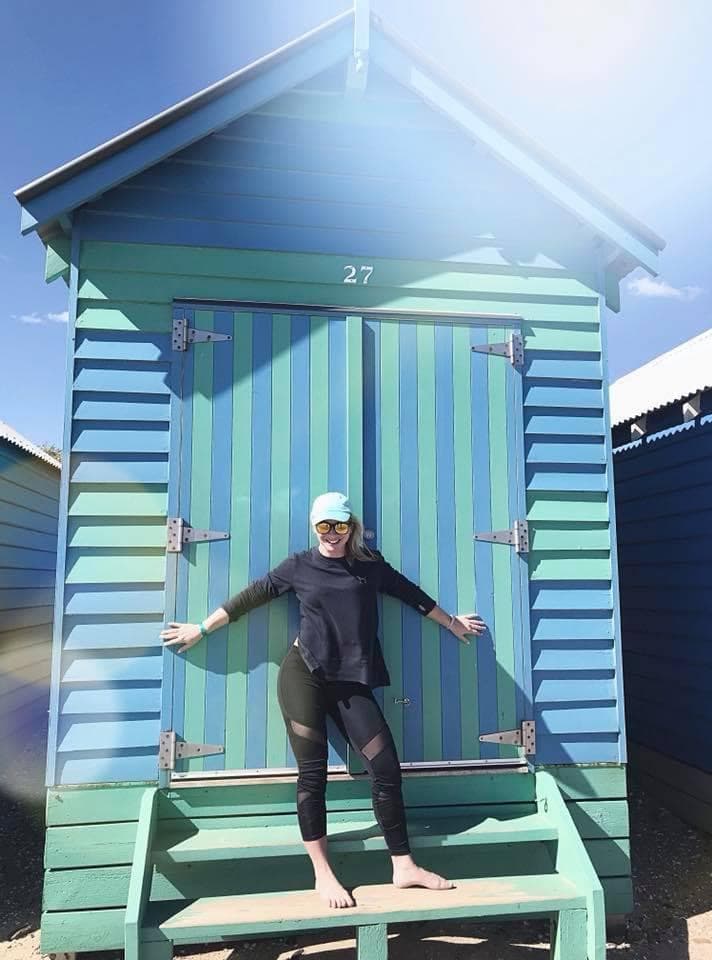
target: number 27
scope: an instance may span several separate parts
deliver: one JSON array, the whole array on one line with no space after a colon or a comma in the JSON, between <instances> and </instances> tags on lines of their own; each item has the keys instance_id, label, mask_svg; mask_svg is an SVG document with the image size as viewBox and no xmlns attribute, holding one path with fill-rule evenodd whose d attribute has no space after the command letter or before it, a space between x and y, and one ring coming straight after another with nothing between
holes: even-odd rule
<instances>
[{"instance_id":1,"label":"number 27","mask_svg":"<svg viewBox=\"0 0 712 960\"><path fill-rule=\"evenodd\" d=\"M357 267L354 265L344 265L344 276L343 283L355 284L360 283L367 285L370 278L374 271L374 267L370 265L364 265Z\"/></svg>"}]
</instances>

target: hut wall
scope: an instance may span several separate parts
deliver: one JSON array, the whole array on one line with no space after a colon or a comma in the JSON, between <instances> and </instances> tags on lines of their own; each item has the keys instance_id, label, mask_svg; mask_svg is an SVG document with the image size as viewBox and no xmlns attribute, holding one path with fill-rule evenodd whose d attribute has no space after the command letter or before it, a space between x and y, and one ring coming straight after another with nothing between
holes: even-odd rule
<instances>
[{"instance_id":1,"label":"hut wall","mask_svg":"<svg viewBox=\"0 0 712 960\"><path fill-rule=\"evenodd\" d=\"M702 416L682 424L681 404L648 415L649 434L637 441L617 446L614 457L621 592L622 633L628 729L632 747L631 761L648 786L685 819L712 831L712 757L705 736L712 709L709 692L712 681L712 659L709 646L709 596L705 590L710 562L706 532L712 524L712 435L711 398L709 390L702 398ZM621 444L630 428L619 427L613 437Z\"/></svg>"},{"instance_id":2,"label":"hut wall","mask_svg":"<svg viewBox=\"0 0 712 960\"><path fill-rule=\"evenodd\" d=\"M594 252L583 245L580 228L513 174L479 152L437 114L395 85L377 78L364 101L346 99L328 76L275 101L107 194L76 216L75 264L72 285L76 325L67 434L72 450L67 493L68 515L62 652L58 656L50 783L73 783L151 778L155 774L162 664L157 633L164 614L164 544L171 420L171 354L169 338L174 300L275 303L423 311L441 315L516 314L523 316L528 361L524 373L526 484L533 539L529 562L533 684L541 763L623 762L624 752L615 632L615 572L611 559L611 515L599 307ZM349 267L373 266L368 285L345 283Z\"/></svg>"},{"instance_id":3,"label":"hut wall","mask_svg":"<svg viewBox=\"0 0 712 960\"><path fill-rule=\"evenodd\" d=\"M0 728L5 732L25 734L46 729L49 694L50 659L56 561L59 488L59 471L8 442L0 440ZM6 744L16 743L11 736L6 736Z\"/></svg>"}]
</instances>

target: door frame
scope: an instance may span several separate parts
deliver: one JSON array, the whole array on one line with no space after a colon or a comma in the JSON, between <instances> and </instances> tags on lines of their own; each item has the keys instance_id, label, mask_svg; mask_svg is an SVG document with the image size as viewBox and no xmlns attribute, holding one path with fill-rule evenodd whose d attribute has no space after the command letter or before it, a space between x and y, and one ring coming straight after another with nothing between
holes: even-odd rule
<instances>
[{"instance_id":1,"label":"door frame","mask_svg":"<svg viewBox=\"0 0 712 960\"><path fill-rule=\"evenodd\" d=\"M203 309L244 311L336 313L351 317L382 319L412 319L433 322L460 322L486 328L512 328L520 333L525 317L520 314L465 313L455 314L422 310L410 310L300 303L287 303L279 301L223 300L179 297L172 301L172 319L184 317L183 311ZM514 609L515 710L519 723L533 714L528 563L511 549L512 585L518 585L518 602ZM178 516L181 487L184 482L182 456L183 411L182 352L173 351L170 360L170 397L168 517ZM525 367L516 376L507 378L507 404L515 412L514 447L518 452L515 471L510 473L509 491L510 513L526 519L526 467L524 421L524 387ZM401 762L403 773L457 770L502 772L529 768L530 764L522 752L519 758L487 758L475 760ZM247 778L262 779L297 775L296 768L282 768L177 772L159 771L159 785L166 787L173 782L208 780L216 782ZM176 654L164 647L162 654L161 730L173 729ZM166 553L165 622L176 619L180 553ZM347 742L347 764L329 765L329 773L362 776L361 771L352 768L352 753Z\"/></svg>"}]
</instances>

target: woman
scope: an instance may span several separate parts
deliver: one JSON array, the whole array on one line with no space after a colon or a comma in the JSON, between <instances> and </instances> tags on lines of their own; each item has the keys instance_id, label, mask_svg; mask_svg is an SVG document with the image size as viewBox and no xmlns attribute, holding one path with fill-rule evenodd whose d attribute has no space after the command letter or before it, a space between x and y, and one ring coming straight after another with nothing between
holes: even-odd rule
<instances>
[{"instance_id":1,"label":"woman","mask_svg":"<svg viewBox=\"0 0 712 960\"><path fill-rule=\"evenodd\" d=\"M365 548L362 527L343 493L326 493L315 498L309 518L319 542L315 548L290 556L268 574L225 602L200 625L172 623L160 635L168 646L177 645L181 654L212 631L289 590L294 590L300 602L300 628L298 637L283 660L278 673L278 700L298 767L297 808L301 836L314 869L316 890L331 907L354 906L354 901L335 876L327 856L326 815L327 746L326 719L329 714L362 759L371 779L374 812L393 861L393 883L399 887L419 886L434 889L450 889L453 883L416 865L410 854L401 785L401 771L393 738L372 690L390 683L378 638L377 592L393 595L450 631L466 644L468 634L479 634L486 628L478 616L447 615L426 593L388 564L380 553Z\"/></svg>"}]
</instances>

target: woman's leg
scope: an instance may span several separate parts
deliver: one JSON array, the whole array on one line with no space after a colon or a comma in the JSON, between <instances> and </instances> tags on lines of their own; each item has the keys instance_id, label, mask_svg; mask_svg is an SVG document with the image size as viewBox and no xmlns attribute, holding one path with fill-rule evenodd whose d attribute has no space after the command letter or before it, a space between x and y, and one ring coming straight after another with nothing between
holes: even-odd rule
<instances>
[{"instance_id":1,"label":"woman's leg","mask_svg":"<svg viewBox=\"0 0 712 960\"><path fill-rule=\"evenodd\" d=\"M328 859L326 829L326 806L325 799L327 768L326 706L323 685L305 665L296 647L292 646L281 664L278 679L278 700L286 724L288 737L298 765L297 795L297 812L301 835L314 869L316 888L322 898L333 907L354 906L354 901L335 876Z\"/></svg>"},{"instance_id":2,"label":"woman's leg","mask_svg":"<svg viewBox=\"0 0 712 960\"><path fill-rule=\"evenodd\" d=\"M371 779L374 812L392 859L394 884L399 887L422 886L431 889L450 889L455 885L439 875L417 866L410 853L401 783L401 771L394 740L382 712L369 687L361 684L335 684L328 684L328 706L332 715L361 757Z\"/></svg>"}]
</instances>

